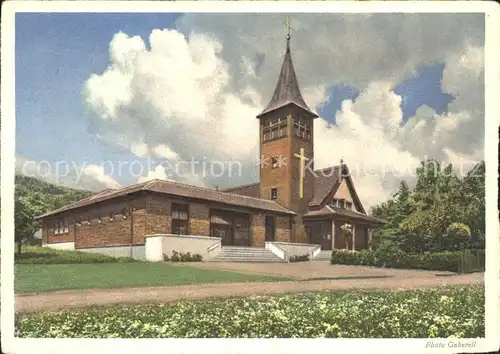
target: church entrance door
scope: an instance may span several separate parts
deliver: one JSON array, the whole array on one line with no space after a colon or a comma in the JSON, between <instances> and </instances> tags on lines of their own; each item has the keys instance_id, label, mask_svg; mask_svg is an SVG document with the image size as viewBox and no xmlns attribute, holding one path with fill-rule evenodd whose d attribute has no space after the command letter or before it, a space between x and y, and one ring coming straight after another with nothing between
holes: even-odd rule
<instances>
[{"instance_id":1,"label":"church entrance door","mask_svg":"<svg viewBox=\"0 0 500 354\"><path fill-rule=\"evenodd\" d=\"M210 223L210 233L212 237L220 237L222 246L250 246L250 226L249 215L230 211L220 210L211 210Z\"/></svg>"},{"instance_id":2,"label":"church entrance door","mask_svg":"<svg viewBox=\"0 0 500 354\"><path fill-rule=\"evenodd\" d=\"M265 241L267 242L271 242L275 240L275 220L274 216L268 214L265 218Z\"/></svg>"},{"instance_id":3,"label":"church entrance door","mask_svg":"<svg viewBox=\"0 0 500 354\"><path fill-rule=\"evenodd\" d=\"M242 215L236 215L233 221L234 239L233 244L237 246L250 246L250 224L248 215Z\"/></svg>"}]
</instances>

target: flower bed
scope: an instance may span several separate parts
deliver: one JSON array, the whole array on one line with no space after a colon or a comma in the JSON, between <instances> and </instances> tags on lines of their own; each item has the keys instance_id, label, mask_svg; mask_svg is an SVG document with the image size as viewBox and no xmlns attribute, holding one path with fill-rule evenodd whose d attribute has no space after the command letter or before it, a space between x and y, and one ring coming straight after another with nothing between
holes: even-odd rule
<instances>
[{"instance_id":1,"label":"flower bed","mask_svg":"<svg viewBox=\"0 0 500 354\"><path fill-rule=\"evenodd\" d=\"M452 251L440 252L408 253L398 250L383 250L385 251L371 250L349 251L343 250L332 250L331 264L359 265L394 268L436 270L464 273L476 271L484 271L485 250Z\"/></svg>"},{"instance_id":2,"label":"flower bed","mask_svg":"<svg viewBox=\"0 0 500 354\"><path fill-rule=\"evenodd\" d=\"M289 262L298 262L309 261L310 259L308 254L303 254L305 255L296 255L289 257Z\"/></svg>"},{"instance_id":3,"label":"flower bed","mask_svg":"<svg viewBox=\"0 0 500 354\"><path fill-rule=\"evenodd\" d=\"M413 338L427 338L450 337L469 338L484 337L484 285L464 286L435 288L396 292L330 292L256 297L236 299L215 299L199 301L185 301L162 305L123 306L117 307L94 307L72 311L16 315L16 337L76 337L80 338L97 337L134 338L159 337L288 337Z\"/></svg>"},{"instance_id":4,"label":"flower bed","mask_svg":"<svg viewBox=\"0 0 500 354\"><path fill-rule=\"evenodd\" d=\"M170 257L164 253L163 257L164 261L177 262L200 262L203 260L201 255L199 254L191 254L190 252L184 253L176 252L178 251L173 251L171 256Z\"/></svg>"}]
</instances>

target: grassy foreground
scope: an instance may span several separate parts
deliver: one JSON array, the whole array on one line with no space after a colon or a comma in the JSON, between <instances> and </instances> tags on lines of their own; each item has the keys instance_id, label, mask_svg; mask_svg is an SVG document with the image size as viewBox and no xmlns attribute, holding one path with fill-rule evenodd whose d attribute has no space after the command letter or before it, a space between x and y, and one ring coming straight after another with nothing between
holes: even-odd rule
<instances>
[{"instance_id":1,"label":"grassy foreground","mask_svg":"<svg viewBox=\"0 0 500 354\"><path fill-rule=\"evenodd\" d=\"M131 258L106 256L108 255L62 250L56 250L45 247L29 246L23 246L22 253L15 255L15 293L40 292L75 289L136 287L147 286L178 285L201 283L229 282L270 281L290 280L283 277L245 274L229 271L223 271L179 266L161 263L153 263L136 261Z\"/></svg>"},{"instance_id":2,"label":"grassy foreground","mask_svg":"<svg viewBox=\"0 0 500 354\"><path fill-rule=\"evenodd\" d=\"M109 337L122 338L171 337L289 337L412 338L429 338L448 337L469 338L484 337L484 285L446 287L397 292L348 292L312 293L297 295L264 296L238 299L215 299L199 301L185 301L162 305L151 305L108 307L92 307L73 311L45 312L34 314L18 314L16 318L16 335L21 337L84 338L92 337L97 338Z\"/></svg>"},{"instance_id":3,"label":"grassy foreground","mask_svg":"<svg viewBox=\"0 0 500 354\"><path fill-rule=\"evenodd\" d=\"M15 264L15 293L40 292L75 289L135 287L146 286L178 285L200 283L229 282L270 281L289 280L286 278L245 274L235 272L204 269L186 266L180 266L161 263L133 262L127 263L77 264Z\"/></svg>"}]
</instances>

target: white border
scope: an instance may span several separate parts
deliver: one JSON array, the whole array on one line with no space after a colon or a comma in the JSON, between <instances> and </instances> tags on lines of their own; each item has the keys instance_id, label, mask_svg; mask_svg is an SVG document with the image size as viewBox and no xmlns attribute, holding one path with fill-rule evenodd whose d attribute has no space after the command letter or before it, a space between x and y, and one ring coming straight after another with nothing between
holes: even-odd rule
<instances>
[{"instance_id":1,"label":"white border","mask_svg":"<svg viewBox=\"0 0 500 354\"><path fill-rule=\"evenodd\" d=\"M1 222L3 234L1 241L1 301L2 305L1 322L2 350L8 353L27 353L132 352L171 352L194 353L203 348L203 352L224 353L248 352L299 353L319 351L363 352L367 350L374 353L401 352L484 352L498 349L499 342L495 337L500 331L499 311L500 306L499 289L499 255L500 251L498 215L496 200L498 190L497 179L497 127L500 108L500 101L497 96L500 86L500 62L496 45L500 31L500 10L494 2L472 1L401 2L387 1L352 2L336 1L303 2L285 1L274 2L264 1L215 2L210 1L153 2L91 1L11 1L3 4L1 24L2 54L1 128L1 210ZM282 12L325 13L330 12L353 13L410 12L435 13L486 13L485 66L486 131L485 137L486 185L486 207L487 263L485 275L485 284L488 295L486 301L486 339L478 339L474 349L425 349L426 339L262 339L147 339L143 340L121 339L86 340L80 339L25 339L13 338L14 330L13 254L14 248L13 208L15 139L15 99L14 22L15 12L198 12ZM447 343L449 340L433 341Z\"/></svg>"}]
</instances>

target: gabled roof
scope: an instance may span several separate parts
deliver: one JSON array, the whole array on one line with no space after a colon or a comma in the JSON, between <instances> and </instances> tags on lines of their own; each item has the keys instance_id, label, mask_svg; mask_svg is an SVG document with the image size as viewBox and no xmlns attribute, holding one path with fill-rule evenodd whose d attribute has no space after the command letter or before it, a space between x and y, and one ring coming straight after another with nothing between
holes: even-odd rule
<instances>
[{"instance_id":1,"label":"gabled roof","mask_svg":"<svg viewBox=\"0 0 500 354\"><path fill-rule=\"evenodd\" d=\"M309 203L310 206L317 206L322 204L325 199L335 187L335 190L340 185L341 177L341 167L342 166L338 165L314 171L316 175L315 180L313 196Z\"/></svg>"},{"instance_id":2,"label":"gabled roof","mask_svg":"<svg viewBox=\"0 0 500 354\"><path fill-rule=\"evenodd\" d=\"M259 210L271 211L273 212L293 215L293 212L272 200L267 200L220 191L169 181L156 179L148 181L105 193L103 191L74 203L69 204L63 207L43 215L37 218L42 218L97 203L114 198L128 195L142 191L147 191L213 202Z\"/></svg>"},{"instance_id":3,"label":"gabled roof","mask_svg":"<svg viewBox=\"0 0 500 354\"><path fill-rule=\"evenodd\" d=\"M287 38L287 44L286 51L278 81L271 100L264 110L256 117L258 118L276 109L290 104L294 104L311 114L314 117L319 117L313 112L312 112L305 102L301 94L294 68L292 60L289 42L289 38Z\"/></svg>"},{"instance_id":4,"label":"gabled roof","mask_svg":"<svg viewBox=\"0 0 500 354\"><path fill-rule=\"evenodd\" d=\"M366 214L355 188L349 170L345 164L343 165L338 165L319 170L315 170L316 176L314 190L314 196L309 203L309 206L320 206L331 193L335 194L342 181L345 180L353 198L355 204L363 214Z\"/></svg>"}]
</instances>

